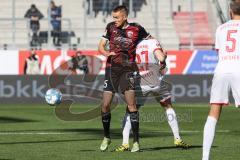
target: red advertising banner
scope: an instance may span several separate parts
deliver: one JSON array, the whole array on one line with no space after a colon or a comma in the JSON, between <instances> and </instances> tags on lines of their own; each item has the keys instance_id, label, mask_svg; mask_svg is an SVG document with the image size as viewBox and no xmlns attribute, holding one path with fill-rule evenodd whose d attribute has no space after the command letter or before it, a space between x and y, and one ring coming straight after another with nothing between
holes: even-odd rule
<instances>
[{"instance_id":1,"label":"red advertising banner","mask_svg":"<svg viewBox=\"0 0 240 160\"><path fill-rule=\"evenodd\" d=\"M39 58L41 74L45 74L49 75L50 74L57 68L62 64L68 61L75 55L76 51L71 50L67 51L61 50L54 50L44 51L38 50L40 51L36 51L36 55L37 54ZM87 57L89 69L89 73L92 74L104 74L105 65L106 59L105 57L101 55L96 51L86 50L88 51L81 51L82 56L83 55L86 55ZM28 56L30 56L30 51L19 51L19 75L24 74L24 69L25 61Z\"/></svg>"},{"instance_id":2,"label":"red advertising banner","mask_svg":"<svg viewBox=\"0 0 240 160\"><path fill-rule=\"evenodd\" d=\"M52 74L54 70L60 66L64 63L68 61L75 55L76 51L70 50L40 50L35 52L39 56L40 68L41 74L46 75ZM192 64L191 64L198 53L198 51L168 51L167 65L168 69L167 74L175 75L178 74L186 74L186 72ZM24 74L24 66L26 58L30 55L30 51L25 50L19 51L7 51L5 52L1 51L1 56L2 62L1 64L5 66L0 72L1 75L9 73L9 74L20 75ZM81 53L82 55L86 55L88 61L89 71L90 74L104 74L105 65L106 61L106 57L101 55L95 50L82 50ZM10 58L12 62L15 58L14 65L8 67L7 63Z\"/></svg>"},{"instance_id":3,"label":"red advertising banner","mask_svg":"<svg viewBox=\"0 0 240 160\"><path fill-rule=\"evenodd\" d=\"M192 51L169 51L167 52L168 54L167 60L168 72L166 73L171 74L182 74L185 72L183 72L185 68L186 68L193 53Z\"/></svg>"}]
</instances>

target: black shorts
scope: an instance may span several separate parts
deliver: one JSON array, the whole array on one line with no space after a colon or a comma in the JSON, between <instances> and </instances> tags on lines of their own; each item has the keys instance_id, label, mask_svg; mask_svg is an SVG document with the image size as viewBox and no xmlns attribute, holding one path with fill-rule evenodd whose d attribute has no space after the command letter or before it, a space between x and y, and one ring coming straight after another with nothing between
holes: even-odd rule
<instances>
[{"instance_id":1,"label":"black shorts","mask_svg":"<svg viewBox=\"0 0 240 160\"><path fill-rule=\"evenodd\" d=\"M114 93L119 91L119 92L123 93L128 90L133 90L135 89L135 85L133 76L134 70L130 67L117 66L115 67L106 67L105 72L104 89L104 91L110 91Z\"/></svg>"}]
</instances>

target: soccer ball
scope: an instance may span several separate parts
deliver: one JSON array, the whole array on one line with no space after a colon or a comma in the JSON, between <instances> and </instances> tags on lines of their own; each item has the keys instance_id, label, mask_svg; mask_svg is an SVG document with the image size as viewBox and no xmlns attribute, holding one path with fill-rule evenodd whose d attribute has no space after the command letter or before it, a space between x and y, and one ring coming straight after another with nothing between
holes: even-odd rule
<instances>
[{"instance_id":1,"label":"soccer ball","mask_svg":"<svg viewBox=\"0 0 240 160\"><path fill-rule=\"evenodd\" d=\"M50 105L56 105L61 103L62 95L62 93L57 89L52 88L48 90L47 91L45 95L45 98L46 102Z\"/></svg>"}]
</instances>

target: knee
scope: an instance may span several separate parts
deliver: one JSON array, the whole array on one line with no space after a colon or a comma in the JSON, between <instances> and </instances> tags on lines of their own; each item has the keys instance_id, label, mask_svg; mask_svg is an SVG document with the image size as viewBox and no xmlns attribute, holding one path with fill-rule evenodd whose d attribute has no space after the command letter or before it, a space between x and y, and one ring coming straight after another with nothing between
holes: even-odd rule
<instances>
[{"instance_id":1,"label":"knee","mask_svg":"<svg viewBox=\"0 0 240 160\"><path fill-rule=\"evenodd\" d=\"M102 105L102 111L107 112L110 110L110 103L107 103L103 102Z\"/></svg>"},{"instance_id":2,"label":"knee","mask_svg":"<svg viewBox=\"0 0 240 160\"><path fill-rule=\"evenodd\" d=\"M128 110L131 112L133 112L137 111L137 109L136 104L129 104L128 106Z\"/></svg>"},{"instance_id":3,"label":"knee","mask_svg":"<svg viewBox=\"0 0 240 160\"><path fill-rule=\"evenodd\" d=\"M173 106L169 104L163 103L160 102L161 106L166 110L173 108Z\"/></svg>"},{"instance_id":4,"label":"knee","mask_svg":"<svg viewBox=\"0 0 240 160\"><path fill-rule=\"evenodd\" d=\"M161 106L167 108L165 109L172 108L171 98L167 98L169 99L161 100L160 99L160 104Z\"/></svg>"}]
</instances>

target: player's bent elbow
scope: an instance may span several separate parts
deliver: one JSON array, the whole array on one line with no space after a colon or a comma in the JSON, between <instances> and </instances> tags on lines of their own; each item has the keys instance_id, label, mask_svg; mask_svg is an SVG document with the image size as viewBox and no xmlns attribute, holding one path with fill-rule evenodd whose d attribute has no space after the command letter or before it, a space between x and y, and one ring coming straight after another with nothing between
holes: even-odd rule
<instances>
[{"instance_id":1,"label":"player's bent elbow","mask_svg":"<svg viewBox=\"0 0 240 160\"><path fill-rule=\"evenodd\" d=\"M98 49L99 53L104 55L105 52L103 51L105 51L103 47L101 46L99 46Z\"/></svg>"}]
</instances>

